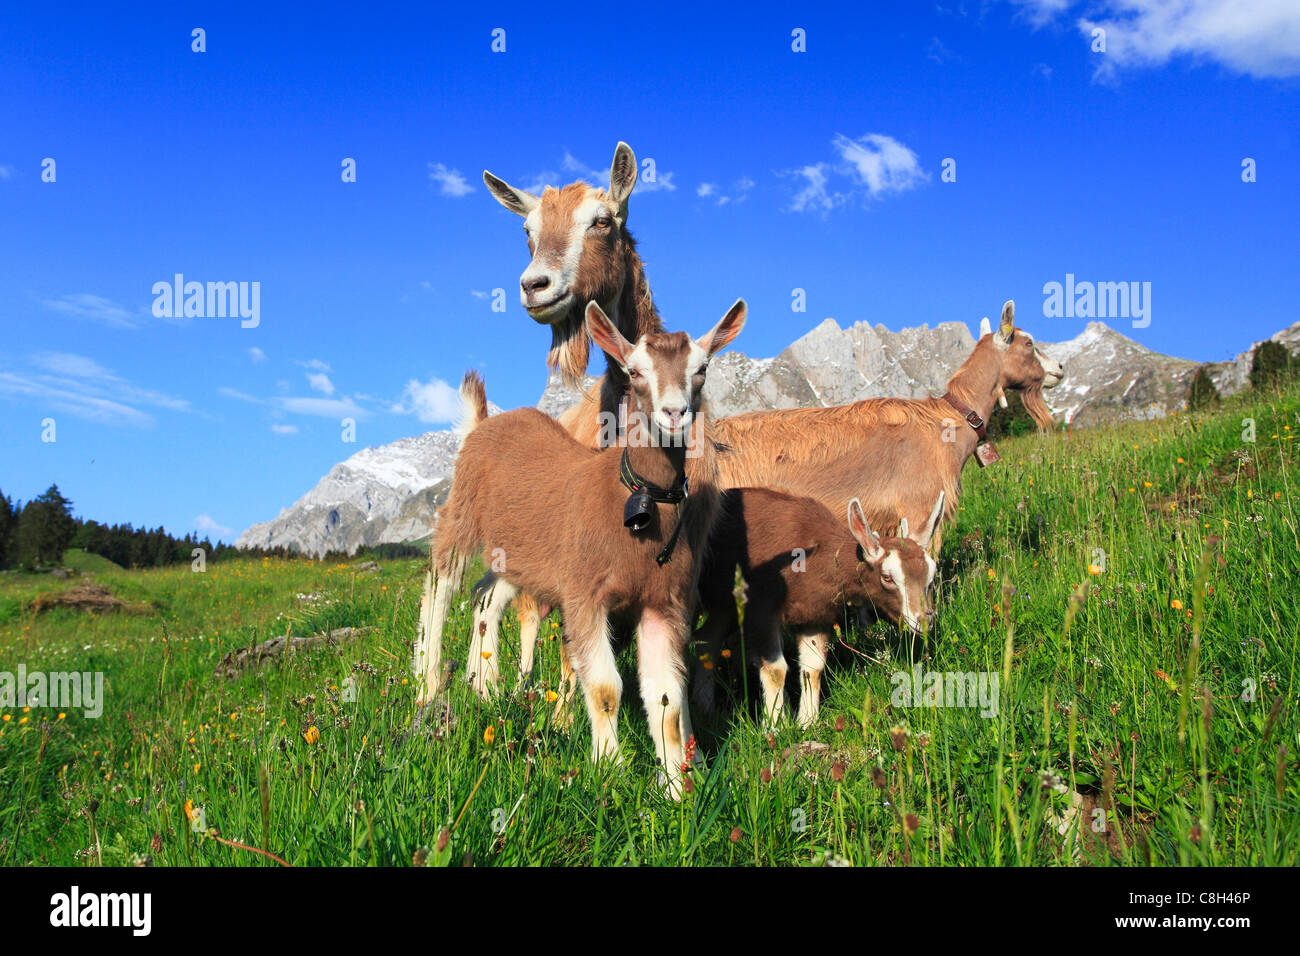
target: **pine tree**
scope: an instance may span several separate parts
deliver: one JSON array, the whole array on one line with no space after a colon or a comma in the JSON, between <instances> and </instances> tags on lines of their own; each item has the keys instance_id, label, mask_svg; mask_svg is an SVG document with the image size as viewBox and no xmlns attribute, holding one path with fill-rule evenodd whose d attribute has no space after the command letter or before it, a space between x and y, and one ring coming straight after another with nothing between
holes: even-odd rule
<instances>
[{"instance_id":1,"label":"pine tree","mask_svg":"<svg viewBox=\"0 0 1300 956\"><path fill-rule=\"evenodd\" d=\"M1284 380L1294 374L1300 364L1282 344L1270 340L1260 343L1254 350L1252 367L1249 377L1253 388L1260 389Z\"/></svg>"},{"instance_id":2,"label":"pine tree","mask_svg":"<svg viewBox=\"0 0 1300 956\"><path fill-rule=\"evenodd\" d=\"M1220 396L1206 367L1202 365L1197 371L1190 385L1187 402L1188 409L1194 411L1216 404L1220 401Z\"/></svg>"},{"instance_id":3,"label":"pine tree","mask_svg":"<svg viewBox=\"0 0 1300 956\"><path fill-rule=\"evenodd\" d=\"M56 485L52 485L44 494L28 502L21 512L15 534L15 549L18 561L25 567L32 568L42 565L55 565L61 563L64 552L70 544L77 531L77 523L71 513L72 503L61 494Z\"/></svg>"},{"instance_id":4,"label":"pine tree","mask_svg":"<svg viewBox=\"0 0 1300 956\"><path fill-rule=\"evenodd\" d=\"M1019 390L1012 389L1005 392L1008 406L1005 410L999 405L995 405L987 425L987 433L990 439L1030 434L1034 432L1037 426L1025 407Z\"/></svg>"},{"instance_id":5,"label":"pine tree","mask_svg":"<svg viewBox=\"0 0 1300 956\"><path fill-rule=\"evenodd\" d=\"M0 568L8 567L13 556L12 545L12 537L18 521L18 513L15 509L14 503L0 492Z\"/></svg>"}]
</instances>

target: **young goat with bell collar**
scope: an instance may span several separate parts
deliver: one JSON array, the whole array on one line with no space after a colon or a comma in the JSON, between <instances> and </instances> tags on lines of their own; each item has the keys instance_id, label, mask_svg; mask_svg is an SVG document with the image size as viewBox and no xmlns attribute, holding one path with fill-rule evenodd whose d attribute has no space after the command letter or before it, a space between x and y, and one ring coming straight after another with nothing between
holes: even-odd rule
<instances>
[{"instance_id":1,"label":"young goat with bell collar","mask_svg":"<svg viewBox=\"0 0 1300 956\"><path fill-rule=\"evenodd\" d=\"M466 436L456 463L450 495L439 516L431 571L427 577L414 663L424 702L434 697L440 672L441 640L452 594L460 586L468 561L484 550L503 556L488 603L503 606L522 589L564 612L566 650L583 690L592 727L592 759L618 756L617 717L623 688L610 640L612 618L636 623L640 683L647 721L670 796L679 797L689 720L686 697L686 650L701 558L720 509L716 459L702 394L709 359L732 341L744 325L747 307L739 299L712 330L697 340L681 332L646 334L629 343L595 302L588 303L585 322L594 341L627 373L635 409L622 446L596 450L576 442L557 422L535 409L520 409L489 418L482 379L469 373L461 387L469 410ZM648 489L652 500L644 513L628 514L628 498Z\"/></svg>"}]
</instances>

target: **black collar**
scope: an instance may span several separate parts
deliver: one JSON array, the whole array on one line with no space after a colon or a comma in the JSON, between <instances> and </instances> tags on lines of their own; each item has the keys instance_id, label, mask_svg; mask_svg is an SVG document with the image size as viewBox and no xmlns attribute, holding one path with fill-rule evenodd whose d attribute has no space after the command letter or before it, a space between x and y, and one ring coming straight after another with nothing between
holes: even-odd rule
<instances>
[{"instance_id":1,"label":"black collar","mask_svg":"<svg viewBox=\"0 0 1300 956\"><path fill-rule=\"evenodd\" d=\"M627 450L624 446L620 466L620 481L635 495L647 495L653 502L677 505L677 518L667 540L656 558L657 564L661 567L671 559L680 534L683 518L681 503L688 498L688 480L683 472L678 473L672 486L665 489L639 476L631 467Z\"/></svg>"},{"instance_id":2,"label":"black collar","mask_svg":"<svg viewBox=\"0 0 1300 956\"><path fill-rule=\"evenodd\" d=\"M620 466L620 481L632 492L646 491L655 502L673 504L678 504L688 497L688 481L683 471L678 473L672 486L666 489L652 483L638 475L631 467L626 446L622 454Z\"/></svg>"}]
</instances>

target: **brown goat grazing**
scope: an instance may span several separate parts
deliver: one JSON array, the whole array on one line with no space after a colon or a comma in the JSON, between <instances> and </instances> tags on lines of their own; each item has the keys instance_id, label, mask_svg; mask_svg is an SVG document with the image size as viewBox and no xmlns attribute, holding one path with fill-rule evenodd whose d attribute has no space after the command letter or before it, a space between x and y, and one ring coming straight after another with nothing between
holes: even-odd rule
<instances>
[{"instance_id":1,"label":"brown goat grazing","mask_svg":"<svg viewBox=\"0 0 1300 956\"><path fill-rule=\"evenodd\" d=\"M553 330L547 365L571 385L580 385L588 365L589 345L584 313L586 303L595 300L629 342L663 329L634 240L627 228L628 200L637 180L637 161L629 145L619 141L611 167L609 189L603 190L579 181L561 188L546 185L540 196L513 187L485 170L482 177L491 194L504 206L523 217L531 258L520 278L521 302L533 319ZM564 414L560 422L582 444L602 448L601 411L612 421L629 384L618 363L608 360L606 373L585 393L584 400ZM492 609L481 605L466 671L467 680L485 697L498 683L498 668L495 641L504 604ZM550 610L525 593L514 600L521 630L520 680L531 674L536 640L542 619ZM478 585L485 594L492 582L491 575Z\"/></svg>"},{"instance_id":2,"label":"brown goat grazing","mask_svg":"<svg viewBox=\"0 0 1300 956\"><path fill-rule=\"evenodd\" d=\"M1037 350L1030 335L1014 327L1014 302L1004 304L998 331L984 331L969 358L948 382L946 397L923 399L870 399L847 405L754 412L717 420L714 435L728 449L718 457L724 488L755 486L774 488L816 499L836 514L843 514L851 498L860 497L867 518L874 527L895 527L904 517L915 527L922 527L940 491L946 499L945 521L957 509L961 470L983 438L984 425L1005 388L1022 389L1025 406L1043 430L1051 427L1051 417L1042 398L1042 389L1056 386L1064 374L1063 367Z\"/></svg>"},{"instance_id":3,"label":"brown goat grazing","mask_svg":"<svg viewBox=\"0 0 1300 956\"><path fill-rule=\"evenodd\" d=\"M629 343L595 302L587 304L587 330L628 379L638 412L629 419L622 448L592 449L575 441L558 423L536 409L521 409L484 420L486 402L481 381L472 373L461 387L470 409L467 435L457 458L450 495L439 516L431 572L427 575L414 663L423 702L435 696L440 668L441 640L451 596L461 583L467 561L484 550L492 555L497 577L487 601L501 605L521 589L563 609L566 651L584 691L592 728L593 758L617 755L617 717L622 687L610 641L611 617L636 622L640 681L649 727L670 793L678 796L689 726L685 696L685 650L700 559L720 509L715 452L702 395L708 360L740 333L747 307L739 299L709 333L695 341L684 333L654 333Z\"/></svg>"},{"instance_id":4,"label":"brown goat grazing","mask_svg":"<svg viewBox=\"0 0 1300 956\"><path fill-rule=\"evenodd\" d=\"M783 626L795 632L800 648L801 689L798 722L805 727L815 722L819 712L821 680L829 638L840 610L847 606L872 606L877 614L918 633L935 612L927 594L937 566L926 550L943 512L944 495L941 491L925 524L910 537L906 519L900 524L898 537L880 537L871 530L857 497L847 504L847 524L815 500L761 488L727 490L699 583L700 602L708 618L695 636L706 643L709 659L716 666L724 637L737 631L738 618L733 589L737 568L747 584L743 645L751 663L758 667L764 698L764 720L773 723L783 714L786 666L781 637ZM693 695L697 705L711 710L714 688L712 667L696 671Z\"/></svg>"}]
</instances>

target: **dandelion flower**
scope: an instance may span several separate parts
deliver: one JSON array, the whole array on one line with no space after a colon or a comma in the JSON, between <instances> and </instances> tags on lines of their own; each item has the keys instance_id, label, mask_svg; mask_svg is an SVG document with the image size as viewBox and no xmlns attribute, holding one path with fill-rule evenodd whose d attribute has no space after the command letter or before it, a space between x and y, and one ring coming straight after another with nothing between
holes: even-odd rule
<instances>
[{"instance_id":1,"label":"dandelion flower","mask_svg":"<svg viewBox=\"0 0 1300 956\"><path fill-rule=\"evenodd\" d=\"M1178 610L1182 610L1184 606L1180 599L1173 599L1170 605L1172 609Z\"/></svg>"},{"instance_id":2,"label":"dandelion flower","mask_svg":"<svg viewBox=\"0 0 1300 956\"><path fill-rule=\"evenodd\" d=\"M306 742L310 745L314 745L318 743L320 739L320 733L318 729L315 725L311 725L303 735Z\"/></svg>"},{"instance_id":3,"label":"dandelion flower","mask_svg":"<svg viewBox=\"0 0 1300 956\"><path fill-rule=\"evenodd\" d=\"M491 746L494 742L496 734L496 730L495 725L489 724L485 729L483 735L483 740L485 744Z\"/></svg>"}]
</instances>

